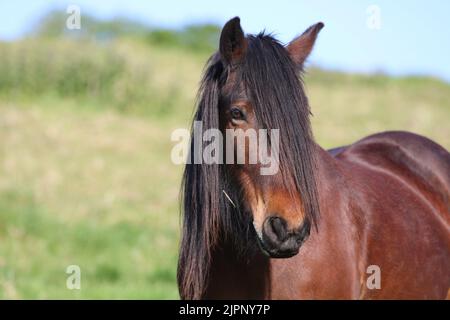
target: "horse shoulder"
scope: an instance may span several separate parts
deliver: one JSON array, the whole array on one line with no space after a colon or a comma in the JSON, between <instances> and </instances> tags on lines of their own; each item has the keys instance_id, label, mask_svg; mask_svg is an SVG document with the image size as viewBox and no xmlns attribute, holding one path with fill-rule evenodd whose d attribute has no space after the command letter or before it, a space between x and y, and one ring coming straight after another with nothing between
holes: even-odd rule
<instances>
[{"instance_id":1,"label":"horse shoulder","mask_svg":"<svg viewBox=\"0 0 450 320\"><path fill-rule=\"evenodd\" d=\"M343 161L357 163L371 170L377 170L396 177L404 183L424 194L429 201L435 206L439 207L440 211L444 212L444 218L450 224L450 153L446 151L443 147L425 137L412 133L400 131L390 131L369 136L349 146L343 148L333 149L335 153L334 157Z\"/></svg>"},{"instance_id":2,"label":"horse shoulder","mask_svg":"<svg viewBox=\"0 0 450 320\"><path fill-rule=\"evenodd\" d=\"M396 131L380 133L365 138L336 152L334 156L336 162L341 164L352 185L352 191L363 211L358 215L361 220L366 222L362 232L365 238L362 255L367 265L378 260L384 273L384 291L363 290L362 297L383 297L383 292L388 292L399 297L424 297L426 291L433 297L442 297L447 291L450 278L448 253L450 241L450 154L443 148L431 140L412 133ZM432 283L438 283L440 278L443 286L431 286ZM416 241L419 234L421 241ZM384 252L391 252L388 257Z\"/></svg>"}]
</instances>

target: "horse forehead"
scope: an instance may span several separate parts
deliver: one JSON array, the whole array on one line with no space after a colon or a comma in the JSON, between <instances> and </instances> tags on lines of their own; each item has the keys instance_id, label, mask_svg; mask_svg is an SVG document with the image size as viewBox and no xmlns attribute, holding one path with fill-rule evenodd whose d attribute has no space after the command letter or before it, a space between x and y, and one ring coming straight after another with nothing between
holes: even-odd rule
<instances>
[{"instance_id":1,"label":"horse forehead","mask_svg":"<svg viewBox=\"0 0 450 320\"><path fill-rule=\"evenodd\" d=\"M238 78L237 71L231 71L228 75L224 85L222 88L222 95L225 100L233 101L238 100L244 100L248 98L247 96L246 87L243 81L238 81Z\"/></svg>"}]
</instances>

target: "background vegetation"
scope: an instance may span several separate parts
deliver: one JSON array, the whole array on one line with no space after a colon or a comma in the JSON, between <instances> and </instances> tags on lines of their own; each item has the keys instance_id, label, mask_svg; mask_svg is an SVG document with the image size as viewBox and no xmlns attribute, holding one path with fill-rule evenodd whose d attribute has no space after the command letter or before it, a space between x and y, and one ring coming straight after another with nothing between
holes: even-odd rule
<instances>
[{"instance_id":1,"label":"background vegetation","mask_svg":"<svg viewBox=\"0 0 450 320\"><path fill-rule=\"evenodd\" d=\"M0 43L0 298L178 298L175 278L179 229L178 192L182 168L170 162L170 134L174 128L189 127L196 91L204 63L217 45L219 27L210 25L186 27L182 30L166 30L147 27L127 20L101 21L83 16L81 31L65 30L65 16L54 13L44 18L26 38L13 42ZM419 77L393 78L383 75L360 75L331 72L309 68L305 78L307 92L314 115L313 124L316 139L325 148L350 143L370 133L392 129L410 130L425 135L450 149L450 85L436 79ZM72 264L80 265L82 273L81 290L67 290L65 268Z\"/></svg>"}]
</instances>

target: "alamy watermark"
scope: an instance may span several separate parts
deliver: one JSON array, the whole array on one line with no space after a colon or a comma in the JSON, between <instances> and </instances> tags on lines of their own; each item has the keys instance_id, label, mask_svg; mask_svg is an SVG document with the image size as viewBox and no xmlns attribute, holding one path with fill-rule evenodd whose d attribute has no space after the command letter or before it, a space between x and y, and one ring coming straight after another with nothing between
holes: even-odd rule
<instances>
[{"instance_id":1,"label":"alamy watermark","mask_svg":"<svg viewBox=\"0 0 450 320\"><path fill-rule=\"evenodd\" d=\"M81 10L79 6L77 5L72 5L74 4L67 6L66 13L69 15L66 20L66 28L70 30L80 30L81 28Z\"/></svg>"},{"instance_id":2,"label":"alamy watermark","mask_svg":"<svg viewBox=\"0 0 450 320\"><path fill-rule=\"evenodd\" d=\"M257 130L250 128L245 130L239 129L225 129L225 140L221 130L212 128L203 131L203 125L201 121L194 121L193 132L193 154L190 154L190 146L189 142L191 138L189 130L182 128L177 129L172 132L171 140L178 143L172 148L171 159L174 164L243 164L260 165L260 175L274 175L278 172L279 166L279 129L261 129ZM225 150L224 147L224 139L225 141Z\"/></svg>"},{"instance_id":3,"label":"alamy watermark","mask_svg":"<svg viewBox=\"0 0 450 320\"><path fill-rule=\"evenodd\" d=\"M66 269L66 274L70 275L66 278L66 285L67 289L72 290L80 290L81 288L81 268L77 265L69 265Z\"/></svg>"},{"instance_id":4,"label":"alamy watermark","mask_svg":"<svg viewBox=\"0 0 450 320\"><path fill-rule=\"evenodd\" d=\"M380 30L382 25L381 12L381 8L377 5L373 4L373 5L368 6L366 10L366 13L368 16L366 20L366 26L371 30Z\"/></svg>"},{"instance_id":5,"label":"alamy watermark","mask_svg":"<svg viewBox=\"0 0 450 320\"><path fill-rule=\"evenodd\" d=\"M366 272L369 275L366 281L366 287L371 290L377 289L381 289L381 270L379 266L377 265L371 265L367 267Z\"/></svg>"}]
</instances>

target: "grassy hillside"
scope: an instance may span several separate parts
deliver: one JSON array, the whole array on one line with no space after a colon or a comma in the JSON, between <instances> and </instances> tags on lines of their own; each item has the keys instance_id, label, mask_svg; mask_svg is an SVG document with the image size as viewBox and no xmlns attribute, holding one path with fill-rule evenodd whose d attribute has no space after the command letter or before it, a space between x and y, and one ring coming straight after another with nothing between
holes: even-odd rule
<instances>
[{"instance_id":1,"label":"grassy hillside","mask_svg":"<svg viewBox=\"0 0 450 320\"><path fill-rule=\"evenodd\" d=\"M31 38L13 43L0 43L0 200L0 298L178 298L175 278L179 225L178 194L181 168L170 163L170 133L176 128L189 126L198 82L209 51L205 49L198 50L173 44L160 44L145 38L120 37L104 42L87 39L73 40L56 37ZM388 129L402 129L424 134L450 149L450 86L435 79L351 75L310 69L305 77L307 91L314 115L313 124L316 139L324 147L348 144L368 134ZM80 290L67 290L65 268L72 264L80 265L82 274Z\"/></svg>"}]
</instances>

